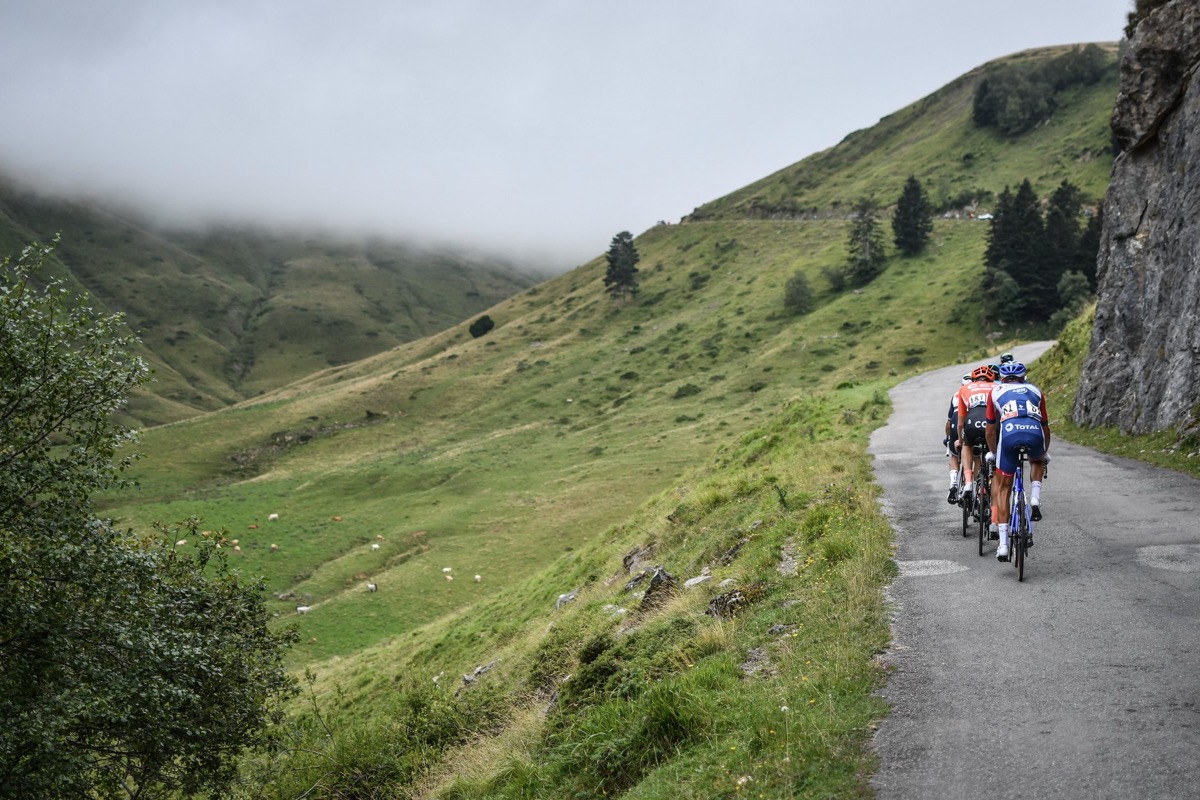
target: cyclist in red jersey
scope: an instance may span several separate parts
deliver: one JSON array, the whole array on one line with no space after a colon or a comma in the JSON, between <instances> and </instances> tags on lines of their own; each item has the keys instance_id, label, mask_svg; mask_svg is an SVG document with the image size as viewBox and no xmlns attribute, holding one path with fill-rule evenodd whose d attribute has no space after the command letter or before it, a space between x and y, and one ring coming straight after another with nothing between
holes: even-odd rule
<instances>
[{"instance_id":1,"label":"cyclist in red jersey","mask_svg":"<svg viewBox=\"0 0 1200 800\"><path fill-rule=\"evenodd\" d=\"M970 376L971 381L961 386L955 397L958 430L963 449L964 467L964 485L962 489L963 503L970 504L974 472L982 466L976 459L971 448L976 445L986 445L986 407L996 376L990 364L974 368Z\"/></svg>"}]
</instances>

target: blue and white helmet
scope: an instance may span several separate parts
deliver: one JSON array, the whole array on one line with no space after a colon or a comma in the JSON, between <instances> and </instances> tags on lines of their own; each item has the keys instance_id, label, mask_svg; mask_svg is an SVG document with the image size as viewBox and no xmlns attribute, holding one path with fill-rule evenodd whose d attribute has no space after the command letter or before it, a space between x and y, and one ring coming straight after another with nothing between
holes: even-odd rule
<instances>
[{"instance_id":1,"label":"blue and white helmet","mask_svg":"<svg viewBox=\"0 0 1200 800\"><path fill-rule=\"evenodd\" d=\"M1024 364L1020 362L1012 361L1013 362L1001 363L999 367L1000 377L1001 381L1015 379L1024 379L1026 375L1026 368Z\"/></svg>"}]
</instances>

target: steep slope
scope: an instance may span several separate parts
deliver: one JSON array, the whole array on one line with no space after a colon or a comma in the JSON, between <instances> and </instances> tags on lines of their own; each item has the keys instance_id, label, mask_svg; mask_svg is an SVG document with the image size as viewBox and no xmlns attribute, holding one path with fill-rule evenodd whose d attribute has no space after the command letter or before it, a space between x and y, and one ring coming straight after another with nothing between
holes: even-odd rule
<instances>
[{"instance_id":1,"label":"steep slope","mask_svg":"<svg viewBox=\"0 0 1200 800\"><path fill-rule=\"evenodd\" d=\"M231 404L333 364L345 363L429 334L470 317L536 281L503 260L379 240L361 242L242 229L209 230L203 233L159 230L135 218L92 203L47 198L0 179L0 247L11 253L33 240L48 241L57 233L63 238L56 255L62 274L110 310L125 312L130 327L141 335L145 356L156 370L156 381L134 398L129 414L139 424L158 424Z\"/></svg>"},{"instance_id":2,"label":"steep slope","mask_svg":"<svg viewBox=\"0 0 1200 800\"><path fill-rule=\"evenodd\" d=\"M409 796L413 780L426 775L430 795L457 797L586 796L598 786L615 795L644 780L643 797L730 797L753 770L767 794L800 784L814 796L844 796L862 788L862 741L879 704L869 694L880 673L870 659L885 633L882 588L888 574L887 526L873 500L864 436L886 413L886 388L911 371L983 357L1024 334L1020 329L980 331L977 299L988 224L960 215L938 219L924 255L891 259L882 275L858 291L835 292L822 269L843 263L848 224L836 210L865 192L893 199L917 162L931 186L963 181L964 153L997 152L995 167L963 184L994 194L1028 176L1042 195L1067 178L1097 199L1106 165L1113 80L1072 94L1046 125L1012 141L971 125L970 89L980 70L832 149L700 210L682 225L658 225L637 237L641 292L633 302L617 304L604 292L602 257L489 308L497 328L476 340L463 324L350 364L334 366L233 407L146 432L137 494L108 498L105 510L133 529L198 513L209 530L221 529L238 567L268 577L281 622L295 622L302 636L293 663L315 668L314 701L339 715L336 734L317 726L284 774L263 765L282 797L368 775L383 795ZM710 586L622 624L616 606L637 602L627 556L689 578L709 567L715 583L728 578L758 610L734 620L704 614L705 604L732 590ZM815 289L815 309L800 318L783 313L783 286L799 271ZM930 410L929 458L940 456L941 417ZM453 677L478 668L479 692ZM755 196L779 205L765 214ZM1073 139L1067 157L1056 136Z\"/></svg>"},{"instance_id":3,"label":"steep slope","mask_svg":"<svg viewBox=\"0 0 1200 800\"><path fill-rule=\"evenodd\" d=\"M846 222L839 219L744 219L732 214L653 228L638 237L642 292L633 304L615 305L602 290L603 258L504 301L488 311L498 325L487 337L471 339L464 324L358 362L326 370L246 404L146 434L141 493L112 510L137 525L199 513L210 526L242 531L276 511L296 522L246 534L245 567L271 575L276 588L328 604L304 619L304 630L323 633L302 658L346 653L368 641L420 624L470 601L476 588L449 584L434 603L419 587L441 558L458 559L467 570L492 573L487 592L532 573L563 547L577 546L672 482L690 464L765 419L793 397L833 391L852 395L927 365L965 360L1021 331L981 331L975 309L987 224L966 218L940 219L925 255L892 259L883 275L859 291L839 293L827 285L821 269L843 260ZM1081 92L1023 144L973 127L961 80L898 114L907 123L858 136L843 148L859 154L859 139L870 138L891 157L843 156L839 147L814 159L848 164L828 181L852 188L875 176L880 194L902 184L912 161L895 157L917 129L978 150L1005 147L1032 161L1042 192L1066 178L1085 186L1096 159L1061 159L1059 149L1043 147L1049 129L1096 132L1079 146L1090 153L1105 152L1108 85ZM344 593L362 572L384 577L404 595L356 635L332 634L362 599ZM817 308L802 318L782 313L783 284L799 270L816 289ZM398 543L373 562L351 557L376 535L404 542L413 531L426 531L416 551ZM961 169L957 143L949 152L929 151L929 162Z\"/></svg>"}]
</instances>

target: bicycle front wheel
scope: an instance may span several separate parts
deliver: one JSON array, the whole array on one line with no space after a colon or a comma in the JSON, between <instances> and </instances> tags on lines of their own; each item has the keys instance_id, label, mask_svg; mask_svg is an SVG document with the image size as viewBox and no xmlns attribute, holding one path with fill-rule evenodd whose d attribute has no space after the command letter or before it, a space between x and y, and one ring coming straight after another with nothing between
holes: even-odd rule
<instances>
[{"instance_id":1,"label":"bicycle front wheel","mask_svg":"<svg viewBox=\"0 0 1200 800\"><path fill-rule=\"evenodd\" d=\"M980 557L984 555L985 542L987 541L990 529L991 515L991 504L990 491L985 489L979 493L979 514L978 537L978 549ZM982 485L986 486L986 482Z\"/></svg>"}]
</instances>

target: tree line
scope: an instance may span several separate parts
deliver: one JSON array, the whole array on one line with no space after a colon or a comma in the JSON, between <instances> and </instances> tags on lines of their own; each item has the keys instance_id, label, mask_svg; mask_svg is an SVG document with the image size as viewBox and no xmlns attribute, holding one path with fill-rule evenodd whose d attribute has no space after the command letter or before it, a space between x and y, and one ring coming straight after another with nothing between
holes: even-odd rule
<instances>
[{"instance_id":1,"label":"tree line","mask_svg":"<svg viewBox=\"0 0 1200 800\"><path fill-rule=\"evenodd\" d=\"M1014 191L1007 185L997 199L990 222L979 299L982 323L1034 323L1058 330L1088 303L1096 288L1096 263L1101 239L1102 215L1084 207L1081 191L1065 179L1043 204L1027 179ZM842 264L821 269L833 293L867 285L885 271L890 259L880 204L869 196L853 203L846 243L846 257ZM914 257L925 251L932 234L935 208L919 179L909 175L891 212L891 242L900 257ZM604 286L614 301L633 300L638 292L638 253L631 233L624 231L614 236L608 251ZM807 274L797 270L785 283L783 302L786 313L803 315L812 309L816 297Z\"/></svg>"},{"instance_id":2,"label":"tree line","mask_svg":"<svg viewBox=\"0 0 1200 800\"><path fill-rule=\"evenodd\" d=\"M976 127L993 128L1006 136L1016 136L1030 130L1050 117L1058 105L1058 95L1069 88L1094 84L1100 80L1110 62L1103 50L1094 44L1088 44L1051 59L1030 64L1020 63L1005 64L994 67L978 84L973 97L973 122Z\"/></svg>"}]
</instances>

